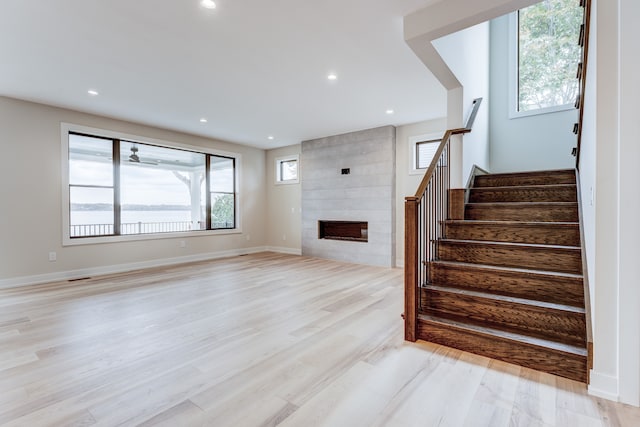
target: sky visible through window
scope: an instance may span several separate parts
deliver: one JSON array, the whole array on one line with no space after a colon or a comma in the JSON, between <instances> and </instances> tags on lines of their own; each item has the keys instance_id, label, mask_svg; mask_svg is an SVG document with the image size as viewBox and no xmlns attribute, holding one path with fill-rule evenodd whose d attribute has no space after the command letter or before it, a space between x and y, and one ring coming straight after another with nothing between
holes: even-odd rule
<instances>
[{"instance_id":1,"label":"sky visible through window","mask_svg":"<svg viewBox=\"0 0 640 427\"><path fill-rule=\"evenodd\" d=\"M156 204L179 205L190 205L191 201L185 184L175 176L174 171L187 177L190 173L184 168L173 168L169 165L153 162L151 158L144 159L142 152L141 161L148 161L153 164L139 164L128 162L127 158L122 155L122 174L127 180L136 184L122 192L122 204L132 204L149 205ZM79 183L105 185L112 185L112 159L103 155L94 157L90 160L74 156L73 144L71 144L70 153L70 184ZM217 184L226 190L233 189L233 172L230 168L231 164L220 164L226 171L216 175ZM82 203L102 203L88 192L77 202ZM122 152L126 155L129 151L123 143ZM204 171L204 155L202 155L201 171ZM180 150L164 149L173 153ZM75 135L71 135L71 140L78 137ZM212 168L215 174L216 164ZM138 143L137 146L148 147ZM96 142L101 143L103 139Z\"/></svg>"},{"instance_id":2,"label":"sky visible through window","mask_svg":"<svg viewBox=\"0 0 640 427\"><path fill-rule=\"evenodd\" d=\"M205 154L125 141L120 141L120 195L122 234L154 232L124 227L124 223L141 223L180 222L190 229L203 229L206 221L206 207ZM114 206L113 141L109 139L70 134L69 145L70 222L71 226L86 224L112 224L100 234L113 234ZM222 195L212 193L212 205L216 207L217 215L225 219L223 227L233 226L234 167L233 159L211 156L211 181L213 186L232 195L224 195L227 209L222 209L218 200Z\"/></svg>"},{"instance_id":3,"label":"sky visible through window","mask_svg":"<svg viewBox=\"0 0 640 427\"><path fill-rule=\"evenodd\" d=\"M155 169L151 167L130 166L126 165L122 168L122 173L127 180L137 183L122 193L122 204L140 204L147 205L156 204L179 205L190 205L190 199L185 185L169 170ZM73 162L73 176L77 178L78 182L98 182L112 181L111 175L112 165L110 161L102 163L78 160ZM85 192L77 203L102 203L102 199L93 195L89 192Z\"/></svg>"}]
</instances>

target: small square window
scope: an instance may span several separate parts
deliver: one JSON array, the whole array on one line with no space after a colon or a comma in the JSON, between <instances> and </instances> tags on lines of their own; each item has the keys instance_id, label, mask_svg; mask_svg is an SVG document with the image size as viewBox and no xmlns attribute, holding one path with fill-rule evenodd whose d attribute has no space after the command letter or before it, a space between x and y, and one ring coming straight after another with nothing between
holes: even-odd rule
<instances>
[{"instance_id":1,"label":"small square window","mask_svg":"<svg viewBox=\"0 0 640 427\"><path fill-rule=\"evenodd\" d=\"M441 142L443 133L436 133L416 136L409 138L409 149L411 153L409 157L410 165L409 174L424 174L426 169L430 166L432 160Z\"/></svg>"},{"instance_id":2,"label":"small square window","mask_svg":"<svg viewBox=\"0 0 640 427\"><path fill-rule=\"evenodd\" d=\"M284 157L276 159L276 184L292 184L299 183L299 156L295 155L295 156Z\"/></svg>"},{"instance_id":3,"label":"small square window","mask_svg":"<svg viewBox=\"0 0 640 427\"><path fill-rule=\"evenodd\" d=\"M415 169L427 169L431 163L432 160L440 144L441 140L439 138L434 140L429 140L425 141L417 142L415 148L416 146L415 161L416 159Z\"/></svg>"}]
</instances>

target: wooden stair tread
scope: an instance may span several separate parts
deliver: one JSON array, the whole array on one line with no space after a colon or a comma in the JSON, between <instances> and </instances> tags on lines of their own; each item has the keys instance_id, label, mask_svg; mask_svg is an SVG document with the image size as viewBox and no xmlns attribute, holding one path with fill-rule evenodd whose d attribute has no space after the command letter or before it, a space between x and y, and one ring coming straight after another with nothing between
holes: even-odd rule
<instances>
[{"instance_id":1,"label":"wooden stair tread","mask_svg":"<svg viewBox=\"0 0 640 427\"><path fill-rule=\"evenodd\" d=\"M484 225L492 226L490 225L511 226L538 227L572 228L580 226L578 222L571 222L563 221L565 222L527 221L501 220L475 220L471 219L465 220L453 220L450 219L442 221L443 224L447 224Z\"/></svg>"},{"instance_id":2,"label":"wooden stair tread","mask_svg":"<svg viewBox=\"0 0 640 427\"><path fill-rule=\"evenodd\" d=\"M540 301L528 299L507 296L477 291L467 290L443 286L435 284L429 284L423 287L425 289L431 289L454 294L472 296L494 301L497 303L503 302L507 302L548 309L584 314L585 312L584 308L561 304Z\"/></svg>"},{"instance_id":3,"label":"wooden stair tread","mask_svg":"<svg viewBox=\"0 0 640 427\"><path fill-rule=\"evenodd\" d=\"M476 175L476 179L484 180L491 179L501 179L536 178L540 177L542 178L575 177L575 170L571 169L562 169L558 170L549 170L517 172L494 173L481 175Z\"/></svg>"},{"instance_id":4,"label":"wooden stair tread","mask_svg":"<svg viewBox=\"0 0 640 427\"><path fill-rule=\"evenodd\" d=\"M560 174L573 174L575 173L574 169L555 169L553 170L541 170L529 171L509 172L493 173L481 175L477 175L477 177L501 177L524 176L546 176Z\"/></svg>"},{"instance_id":5,"label":"wooden stair tread","mask_svg":"<svg viewBox=\"0 0 640 427\"><path fill-rule=\"evenodd\" d=\"M576 279L583 279L583 275L563 272L559 272L543 270L530 269L526 269L514 267L509 267L472 263L468 263L443 260L434 260L433 263L455 267L479 269L482 269L490 271L505 272L513 272L528 275L533 275L551 277L558 277Z\"/></svg>"},{"instance_id":6,"label":"wooden stair tread","mask_svg":"<svg viewBox=\"0 0 640 427\"><path fill-rule=\"evenodd\" d=\"M514 186L543 185L576 184L575 170L557 170L555 171L544 171L522 172L476 175L473 182L473 188L488 187L509 187Z\"/></svg>"},{"instance_id":7,"label":"wooden stair tread","mask_svg":"<svg viewBox=\"0 0 640 427\"><path fill-rule=\"evenodd\" d=\"M436 248L437 259L452 261L531 269L553 271L558 271L576 274L582 274L582 252L579 246L565 246L548 244L526 243L517 243L498 241L439 239Z\"/></svg>"},{"instance_id":8,"label":"wooden stair tread","mask_svg":"<svg viewBox=\"0 0 640 427\"><path fill-rule=\"evenodd\" d=\"M577 208L578 202L474 202L472 203L467 203L466 206L498 206L521 207L544 207L548 206L571 207L576 206Z\"/></svg>"},{"instance_id":9,"label":"wooden stair tread","mask_svg":"<svg viewBox=\"0 0 640 427\"><path fill-rule=\"evenodd\" d=\"M580 235L579 222L547 222L525 217L521 222L507 219L485 219L451 220L442 222L445 237L451 239L482 241L492 241L537 244L555 245L578 246L580 242Z\"/></svg>"},{"instance_id":10,"label":"wooden stair tread","mask_svg":"<svg viewBox=\"0 0 640 427\"><path fill-rule=\"evenodd\" d=\"M584 307L584 284L582 273L561 272L536 269L532 266L524 267L514 267L500 266L481 263L468 263L463 260L455 261L438 260L430 263L430 276L431 284L469 290L546 302L569 305L577 307Z\"/></svg>"},{"instance_id":11,"label":"wooden stair tread","mask_svg":"<svg viewBox=\"0 0 640 427\"><path fill-rule=\"evenodd\" d=\"M532 185L518 185L482 187L470 187L469 190L480 190L484 191L499 190L509 190L507 191L522 189L529 189L533 190L542 189L567 188L576 188L576 184L538 184Z\"/></svg>"},{"instance_id":12,"label":"wooden stair tread","mask_svg":"<svg viewBox=\"0 0 640 427\"><path fill-rule=\"evenodd\" d=\"M458 321L436 317L421 313L418 316L419 321L430 322L436 323L454 329L458 329L477 334L510 341L514 341L520 343L554 350L572 355L587 358L587 349L580 347L526 335L476 325L463 323Z\"/></svg>"},{"instance_id":13,"label":"wooden stair tread","mask_svg":"<svg viewBox=\"0 0 640 427\"><path fill-rule=\"evenodd\" d=\"M490 183L486 186L473 186L469 190L467 203L511 202L577 202L577 188L576 184L551 184L547 185L537 184L513 185L501 185L499 183Z\"/></svg>"},{"instance_id":14,"label":"wooden stair tread","mask_svg":"<svg viewBox=\"0 0 640 427\"><path fill-rule=\"evenodd\" d=\"M505 247L527 248L550 249L561 249L568 250L579 251L582 249L577 246L568 246L556 245L540 244L518 243L509 242L491 241L474 240L452 239L445 239L439 239L440 243L441 242L457 244L478 245L489 245Z\"/></svg>"},{"instance_id":15,"label":"wooden stair tread","mask_svg":"<svg viewBox=\"0 0 640 427\"><path fill-rule=\"evenodd\" d=\"M464 219L471 220L525 221L546 222L576 222L579 220L578 215L578 206L577 202L542 202L538 201L534 202L519 201L503 202L494 202L475 202L465 204L464 215Z\"/></svg>"}]
</instances>

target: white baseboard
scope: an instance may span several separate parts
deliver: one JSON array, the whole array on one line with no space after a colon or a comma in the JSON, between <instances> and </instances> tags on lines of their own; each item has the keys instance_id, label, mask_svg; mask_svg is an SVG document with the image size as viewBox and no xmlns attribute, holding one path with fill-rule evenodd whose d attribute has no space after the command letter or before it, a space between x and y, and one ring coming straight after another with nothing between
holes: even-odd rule
<instances>
[{"instance_id":1,"label":"white baseboard","mask_svg":"<svg viewBox=\"0 0 640 427\"><path fill-rule=\"evenodd\" d=\"M590 377L590 383L588 386L588 392L590 395L617 402L619 401L618 383L618 378L591 370Z\"/></svg>"},{"instance_id":2,"label":"white baseboard","mask_svg":"<svg viewBox=\"0 0 640 427\"><path fill-rule=\"evenodd\" d=\"M271 246L267 246L265 250L268 251L286 254L295 255L302 255L302 253L301 248L291 248L283 247Z\"/></svg>"},{"instance_id":3,"label":"white baseboard","mask_svg":"<svg viewBox=\"0 0 640 427\"><path fill-rule=\"evenodd\" d=\"M99 267L95 267L65 271L38 275L26 276L0 280L0 289L12 288L59 281L64 281L86 277L126 272L135 270L188 263L256 253L272 250L265 247L253 247L205 253L201 254L161 259Z\"/></svg>"}]
</instances>

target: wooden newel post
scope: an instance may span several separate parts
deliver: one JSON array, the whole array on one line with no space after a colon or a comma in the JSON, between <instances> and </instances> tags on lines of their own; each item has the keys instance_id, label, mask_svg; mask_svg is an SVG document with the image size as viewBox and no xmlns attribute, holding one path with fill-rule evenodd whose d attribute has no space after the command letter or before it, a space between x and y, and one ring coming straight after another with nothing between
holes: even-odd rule
<instances>
[{"instance_id":1,"label":"wooden newel post","mask_svg":"<svg viewBox=\"0 0 640 427\"><path fill-rule=\"evenodd\" d=\"M418 197L406 197L405 202L405 249L404 253L405 261L404 268L405 290L405 306L404 310L405 330L405 340L415 342L416 340L416 333L418 306L418 285L417 281L418 273Z\"/></svg>"}]
</instances>

